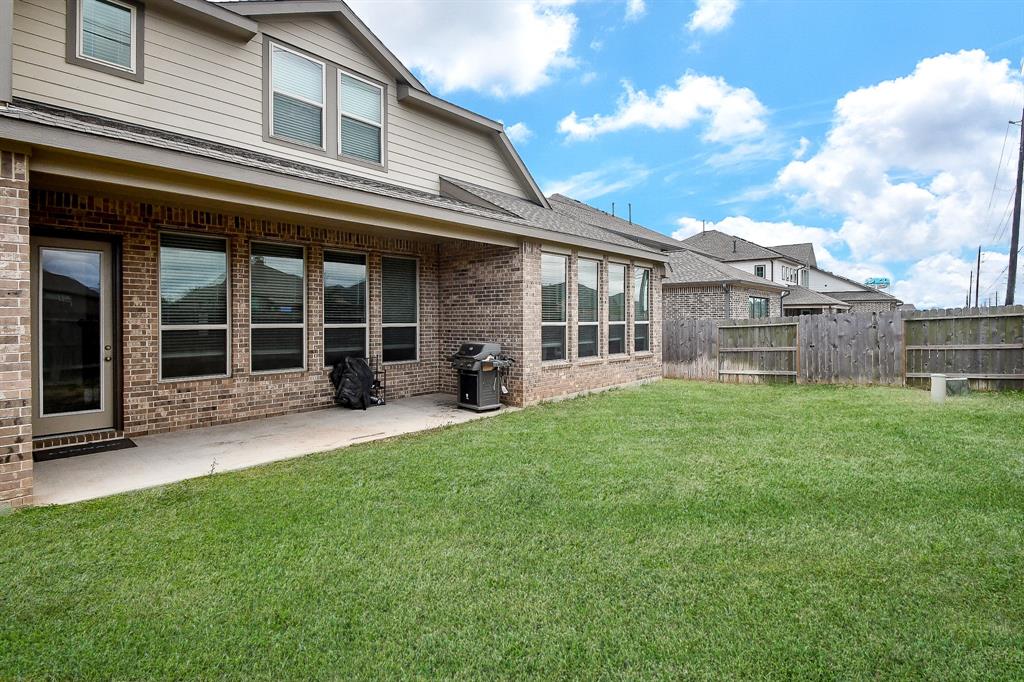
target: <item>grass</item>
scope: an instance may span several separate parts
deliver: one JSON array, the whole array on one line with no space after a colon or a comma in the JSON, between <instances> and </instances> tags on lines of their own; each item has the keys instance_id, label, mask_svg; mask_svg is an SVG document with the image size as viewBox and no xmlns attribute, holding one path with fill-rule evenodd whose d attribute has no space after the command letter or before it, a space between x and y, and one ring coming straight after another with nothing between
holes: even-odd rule
<instances>
[{"instance_id":1,"label":"grass","mask_svg":"<svg viewBox=\"0 0 1024 682\"><path fill-rule=\"evenodd\" d=\"M433 432L66 507L28 509L0 519L0 678L43 679L489 677L1021 678L1024 674L1024 396L975 395L936 407L922 391L868 388L740 386L669 382L559 403Z\"/></svg>"}]
</instances>

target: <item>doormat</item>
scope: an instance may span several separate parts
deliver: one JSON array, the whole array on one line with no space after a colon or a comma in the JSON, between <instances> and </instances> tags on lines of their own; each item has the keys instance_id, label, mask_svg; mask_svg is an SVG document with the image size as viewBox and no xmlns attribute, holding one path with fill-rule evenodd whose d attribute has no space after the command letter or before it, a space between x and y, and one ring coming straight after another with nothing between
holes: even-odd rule
<instances>
[{"instance_id":1,"label":"doormat","mask_svg":"<svg viewBox=\"0 0 1024 682\"><path fill-rule=\"evenodd\" d=\"M129 438L112 439L50 448L33 453L33 461L42 462L89 454L126 449L136 447L135 443Z\"/></svg>"}]
</instances>

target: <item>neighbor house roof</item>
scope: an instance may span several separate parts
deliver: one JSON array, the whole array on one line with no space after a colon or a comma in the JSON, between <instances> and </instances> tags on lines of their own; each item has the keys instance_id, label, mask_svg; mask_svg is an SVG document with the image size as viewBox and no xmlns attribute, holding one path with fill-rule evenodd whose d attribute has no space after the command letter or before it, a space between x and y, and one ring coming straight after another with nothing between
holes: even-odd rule
<instances>
[{"instance_id":1,"label":"neighbor house roof","mask_svg":"<svg viewBox=\"0 0 1024 682\"><path fill-rule=\"evenodd\" d=\"M550 230L602 241L621 246L628 246L646 251L655 252L650 247L610 230L580 220L555 210L542 207L521 198L459 179L441 176L441 194L486 207L497 209Z\"/></svg>"},{"instance_id":2,"label":"neighbor house roof","mask_svg":"<svg viewBox=\"0 0 1024 682\"><path fill-rule=\"evenodd\" d=\"M554 194L548 197L551 206L554 210L572 217L583 222L611 231L658 250L675 251L683 249L684 245L678 240L638 224L607 213L585 203L560 194Z\"/></svg>"},{"instance_id":3,"label":"neighbor house roof","mask_svg":"<svg viewBox=\"0 0 1024 682\"><path fill-rule=\"evenodd\" d=\"M717 284L741 284L773 291L781 291L787 288L783 285L777 284L711 258L696 252L685 249L671 253L667 276L663 281L664 286L681 286Z\"/></svg>"},{"instance_id":4,"label":"neighbor house roof","mask_svg":"<svg viewBox=\"0 0 1024 682\"><path fill-rule=\"evenodd\" d=\"M872 290L868 291L862 290L856 291L830 291L829 295L835 298L849 302L876 301L899 302L899 299L887 293L877 290Z\"/></svg>"},{"instance_id":5,"label":"neighbor house roof","mask_svg":"<svg viewBox=\"0 0 1024 682\"><path fill-rule=\"evenodd\" d=\"M785 258L792 260L792 258L744 239L712 229L701 232L682 240L683 243L713 257L726 262L730 261Z\"/></svg>"},{"instance_id":6,"label":"neighbor house roof","mask_svg":"<svg viewBox=\"0 0 1024 682\"><path fill-rule=\"evenodd\" d=\"M574 221L524 199L503 195L516 200L519 212L410 188L190 136L35 102L17 99L10 106L0 109L0 136L54 149L89 153L101 156L113 154L111 158L166 166L169 171L187 164L186 159L203 159L207 166L212 161L217 169L238 168L239 182L253 182L251 172L262 171L306 182L308 186L353 190L360 197L383 197L421 206L427 211L431 208L482 219L488 225L498 225L512 233L531 234L556 241L561 237L573 237L569 241L593 248L600 248L663 260L662 254L616 234ZM164 161L167 153L173 154L171 164ZM218 176L227 179L225 171L218 170Z\"/></svg>"},{"instance_id":7,"label":"neighbor house roof","mask_svg":"<svg viewBox=\"0 0 1024 682\"><path fill-rule=\"evenodd\" d=\"M783 307L823 307L827 306L831 307L850 308L849 304L825 294L808 289L798 285L790 285L788 288L790 293L783 298Z\"/></svg>"},{"instance_id":8,"label":"neighbor house roof","mask_svg":"<svg viewBox=\"0 0 1024 682\"><path fill-rule=\"evenodd\" d=\"M772 246L768 248L792 259L800 263L813 267L817 267L813 243L798 243L784 245Z\"/></svg>"}]
</instances>

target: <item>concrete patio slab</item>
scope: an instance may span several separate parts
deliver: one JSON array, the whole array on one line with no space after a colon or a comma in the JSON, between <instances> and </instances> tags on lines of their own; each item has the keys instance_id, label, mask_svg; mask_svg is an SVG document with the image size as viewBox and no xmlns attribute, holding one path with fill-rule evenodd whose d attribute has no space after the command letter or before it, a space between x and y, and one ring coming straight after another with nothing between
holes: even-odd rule
<instances>
[{"instance_id":1,"label":"concrete patio slab","mask_svg":"<svg viewBox=\"0 0 1024 682\"><path fill-rule=\"evenodd\" d=\"M336 408L135 438L136 448L105 452L34 463L35 504L63 504L166 484L215 472L231 471L319 452L495 415L513 409L503 407L500 411L480 413L457 409L450 394L431 394L396 401L364 411Z\"/></svg>"}]
</instances>

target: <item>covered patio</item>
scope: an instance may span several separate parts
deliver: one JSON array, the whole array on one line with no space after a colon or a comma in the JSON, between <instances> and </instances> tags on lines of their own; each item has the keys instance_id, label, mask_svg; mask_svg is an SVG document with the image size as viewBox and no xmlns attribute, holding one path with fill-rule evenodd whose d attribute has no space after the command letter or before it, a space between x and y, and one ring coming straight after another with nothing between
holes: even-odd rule
<instances>
[{"instance_id":1,"label":"covered patio","mask_svg":"<svg viewBox=\"0 0 1024 682\"><path fill-rule=\"evenodd\" d=\"M39 462L35 463L35 504L64 504L157 486L220 472L243 469L253 466L464 422L495 415L513 408L504 407L500 411L477 413L456 408L454 395L436 393L399 400L363 411L334 408L134 438L137 447Z\"/></svg>"}]
</instances>

